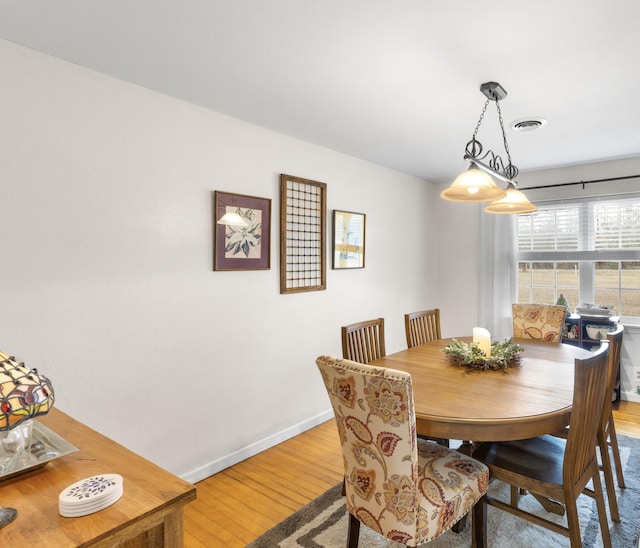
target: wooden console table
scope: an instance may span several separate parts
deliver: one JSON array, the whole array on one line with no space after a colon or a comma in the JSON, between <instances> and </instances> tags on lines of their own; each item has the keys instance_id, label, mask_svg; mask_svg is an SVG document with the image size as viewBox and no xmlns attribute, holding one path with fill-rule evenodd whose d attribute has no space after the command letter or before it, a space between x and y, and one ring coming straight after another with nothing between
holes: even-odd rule
<instances>
[{"instance_id":1,"label":"wooden console table","mask_svg":"<svg viewBox=\"0 0 640 548\"><path fill-rule=\"evenodd\" d=\"M43 467L13 478L0 482L0 506L17 508L17 519L0 529L0 546L77 547L172 547L183 547L183 507L196 498L196 487L177 477L54 408L46 415L37 420L77 447L79 451L51 461ZM82 479L105 473L117 473L123 477L124 494L116 503L96 513L81 517L66 518L59 515L58 495L66 487Z\"/></svg>"}]
</instances>

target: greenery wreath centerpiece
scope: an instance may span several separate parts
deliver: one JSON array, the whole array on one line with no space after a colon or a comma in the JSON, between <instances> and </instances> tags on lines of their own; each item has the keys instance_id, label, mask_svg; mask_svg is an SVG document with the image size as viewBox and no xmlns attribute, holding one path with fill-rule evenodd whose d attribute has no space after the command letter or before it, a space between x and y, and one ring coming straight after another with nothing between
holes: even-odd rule
<instances>
[{"instance_id":1,"label":"greenery wreath centerpiece","mask_svg":"<svg viewBox=\"0 0 640 548\"><path fill-rule=\"evenodd\" d=\"M519 366L520 362L520 352L524 352L524 348L508 339L491 343L491 352L489 358L477 343L468 343L454 339L451 343L441 350L447 354L452 364L460 367L465 366L473 369L486 370L505 370L511 367Z\"/></svg>"}]
</instances>

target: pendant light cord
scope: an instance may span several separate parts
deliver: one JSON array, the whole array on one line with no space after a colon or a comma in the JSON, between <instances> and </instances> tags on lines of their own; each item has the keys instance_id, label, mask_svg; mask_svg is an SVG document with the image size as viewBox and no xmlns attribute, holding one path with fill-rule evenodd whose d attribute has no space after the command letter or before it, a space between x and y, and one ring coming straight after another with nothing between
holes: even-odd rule
<instances>
[{"instance_id":1,"label":"pendant light cord","mask_svg":"<svg viewBox=\"0 0 640 548\"><path fill-rule=\"evenodd\" d=\"M499 121L502 133L505 151L507 155L508 161L508 165L504 169L504 173L508 178L512 180L516 178L518 174L518 170L512 163L508 144L504 127L502 115L499 100L496 99L496 106L498 114Z\"/></svg>"},{"instance_id":2,"label":"pendant light cord","mask_svg":"<svg viewBox=\"0 0 640 548\"><path fill-rule=\"evenodd\" d=\"M467 143L465 151L468 156L475 159L479 159L482 157L483 147L481 143L477 138L480 127L483 121L489 104L491 100L495 100L503 141L504 148L508 162L505 166L500 157L491 151L488 151L486 155L491 154L492 158L489 164L490 168L497 172L501 171L506 178L511 181L515 180L519 172L518 168L512 163L499 101L497 97L493 98L487 98L484 105L472 136L472 139Z\"/></svg>"}]
</instances>

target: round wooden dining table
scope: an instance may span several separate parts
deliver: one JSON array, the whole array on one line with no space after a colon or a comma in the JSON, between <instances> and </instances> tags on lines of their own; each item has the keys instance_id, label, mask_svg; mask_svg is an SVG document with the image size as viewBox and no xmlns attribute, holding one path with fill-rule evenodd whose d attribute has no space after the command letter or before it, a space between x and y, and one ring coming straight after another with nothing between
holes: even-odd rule
<instances>
[{"instance_id":1,"label":"round wooden dining table","mask_svg":"<svg viewBox=\"0 0 640 548\"><path fill-rule=\"evenodd\" d=\"M462 366L453 365L442 350L453 339L441 339L401 351L376 360L371 364L405 371L411 373L418 434L429 437L463 440L470 440L474 442L524 439L558 431L568 425L572 406L575 358L587 358L592 353L575 345L513 338L513 342L523 347L519 365L510 367L506 370L477 370ZM455 337L459 340L470 342L472 337Z\"/></svg>"}]
</instances>

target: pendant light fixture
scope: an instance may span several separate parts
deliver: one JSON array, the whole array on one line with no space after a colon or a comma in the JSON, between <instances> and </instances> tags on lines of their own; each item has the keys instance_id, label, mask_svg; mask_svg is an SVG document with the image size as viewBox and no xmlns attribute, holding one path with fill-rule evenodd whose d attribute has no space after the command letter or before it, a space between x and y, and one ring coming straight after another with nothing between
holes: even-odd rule
<instances>
[{"instance_id":1,"label":"pendant light fixture","mask_svg":"<svg viewBox=\"0 0 640 548\"><path fill-rule=\"evenodd\" d=\"M505 197L490 204L484 210L489 213L500 214L510 214L527 213L536 211L537 207L529 201L523 193L515 188L516 187L510 181L507 186Z\"/></svg>"},{"instance_id":2,"label":"pendant light fixture","mask_svg":"<svg viewBox=\"0 0 640 548\"><path fill-rule=\"evenodd\" d=\"M507 93L498 82L488 82L480 85L480 90L487 98L471 139L466 145L464 159L470 161L469 169L458 176L454 181L451 186L441 193L441 198L451 201L462 202L493 202L484 210L490 213L509 214L531 212L537 209L535 205L531 204L523 193L517 190L517 184L514 180L518 173L517 167L512 164L501 112L499 101L505 98ZM494 101L496 105L500 127L502 132L503 142L508 163L505 165L501 157L490 150L484 152L483 144L476 138L490 101ZM506 190L496 184L493 177L507 184Z\"/></svg>"}]
</instances>

